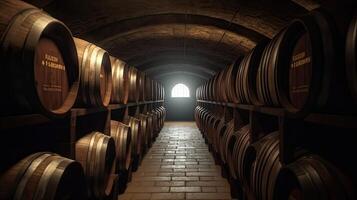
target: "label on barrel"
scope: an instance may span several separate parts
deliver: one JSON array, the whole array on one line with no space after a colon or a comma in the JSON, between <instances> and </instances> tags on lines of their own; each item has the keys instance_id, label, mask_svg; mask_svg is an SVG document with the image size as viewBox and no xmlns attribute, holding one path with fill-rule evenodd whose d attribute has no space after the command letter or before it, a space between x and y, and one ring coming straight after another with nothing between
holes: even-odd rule
<instances>
[{"instance_id":1,"label":"label on barrel","mask_svg":"<svg viewBox=\"0 0 357 200\"><path fill-rule=\"evenodd\" d=\"M310 40L308 34L304 33L300 37L297 41L292 54L289 73L289 94L291 103L298 109L303 107L305 103L308 96L310 83L311 73L311 45Z\"/></svg>"},{"instance_id":2,"label":"label on barrel","mask_svg":"<svg viewBox=\"0 0 357 200\"><path fill-rule=\"evenodd\" d=\"M37 90L38 95L42 103L47 109L52 110L60 108L67 97L69 88L68 83L68 79L66 70L64 62L60 51L56 45L52 40L45 38L41 38L36 48L35 57L35 64L34 68L35 76L35 82Z\"/></svg>"}]
</instances>

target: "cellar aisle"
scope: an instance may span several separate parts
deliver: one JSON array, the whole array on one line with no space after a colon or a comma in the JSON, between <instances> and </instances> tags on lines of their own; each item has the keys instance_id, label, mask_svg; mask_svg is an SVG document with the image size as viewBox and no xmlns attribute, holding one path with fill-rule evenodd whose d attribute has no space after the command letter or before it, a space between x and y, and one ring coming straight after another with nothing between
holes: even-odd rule
<instances>
[{"instance_id":1,"label":"cellar aisle","mask_svg":"<svg viewBox=\"0 0 357 200\"><path fill-rule=\"evenodd\" d=\"M147 154L137 172L133 173L133 180L129 183L125 193L119 196L119 200L140 199L230 199L229 185L226 179L222 178L220 172L220 167L214 164L214 160L210 152L194 122L165 122L165 125L153 146Z\"/></svg>"}]
</instances>

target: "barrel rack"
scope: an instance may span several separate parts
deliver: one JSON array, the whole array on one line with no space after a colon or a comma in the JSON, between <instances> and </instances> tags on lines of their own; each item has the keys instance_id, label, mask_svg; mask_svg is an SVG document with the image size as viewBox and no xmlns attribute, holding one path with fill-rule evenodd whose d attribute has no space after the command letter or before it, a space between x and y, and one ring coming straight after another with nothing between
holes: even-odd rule
<instances>
[{"instance_id":1,"label":"barrel rack","mask_svg":"<svg viewBox=\"0 0 357 200\"><path fill-rule=\"evenodd\" d=\"M97 131L102 132L107 135L110 135L110 120L123 121L125 116L133 116L140 113L145 113L164 104L164 100L158 100L156 101L150 101L132 102L125 104L112 104L105 108L73 108L66 117L57 119L50 119L40 114L33 114L4 117L0 117L0 132L3 142L0 146L2 160L0 168L0 174L24 157L34 152L47 151L56 153L60 155L71 159L75 159L75 145L77 140L89 133L93 131ZM113 199L117 199L117 195L112 195ZM113 187L116 187L114 183Z\"/></svg>"},{"instance_id":2,"label":"barrel rack","mask_svg":"<svg viewBox=\"0 0 357 200\"><path fill-rule=\"evenodd\" d=\"M293 162L301 154L300 150L308 150L319 154L337 166L343 169L355 180L356 175L355 168L357 167L351 156L355 149L353 143L353 139L357 129L357 116L320 113L311 113L303 118L293 118L281 108L231 103L202 100L197 100L197 105L202 106L214 113L220 113L226 123L233 119L234 121L234 131L238 130L244 126L250 123L251 133L250 137L252 144L264 136L263 133L269 133L278 130L280 139L279 147L280 149L280 160L283 166ZM222 176L228 176L228 170L223 165L222 170ZM231 183L231 191L238 186Z\"/></svg>"}]
</instances>

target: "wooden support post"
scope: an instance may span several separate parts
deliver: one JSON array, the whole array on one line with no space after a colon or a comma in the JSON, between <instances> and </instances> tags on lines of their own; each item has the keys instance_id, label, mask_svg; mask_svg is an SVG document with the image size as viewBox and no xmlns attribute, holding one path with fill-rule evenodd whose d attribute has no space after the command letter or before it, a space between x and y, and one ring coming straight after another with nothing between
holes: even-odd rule
<instances>
[{"instance_id":1,"label":"wooden support post","mask_svg":"<svg viewBox=\"0 0 357 200\"><path fill-rule=\"evenodd\" d=\"M280 160L283 164L287 164L293 161L297 143L297 133L303 126L303 122L300 120L293 119L289 119L283 116L279 117L279 126L280 142L279 146L280 154Z\"/></svg>"}]
</instances>

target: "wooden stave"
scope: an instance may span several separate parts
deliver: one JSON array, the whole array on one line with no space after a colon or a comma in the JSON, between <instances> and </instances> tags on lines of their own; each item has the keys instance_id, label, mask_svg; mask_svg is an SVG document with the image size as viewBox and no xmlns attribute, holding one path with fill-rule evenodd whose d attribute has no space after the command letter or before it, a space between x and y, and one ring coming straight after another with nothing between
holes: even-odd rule
<instances>
[{"instance_id":1,"label":"wooden stave","mask_svg":"<svg viewBox=\"0 0 357 200\"><path fill-rule=\"evenodd\" d=\"M128 101L129 90L128 77L128 67L125 62L124 62L117 58L110 56L110 58L112 65L112 84L113 88L112 90L110 103L112 103L117 104L115 103L126 104Z\"/></svg>"},{"instance_id":2,"label":"wooden stave","mask_svg":"<svg viewBox=\"0 0 357 200\"><path fill-rule=\"evenodd\" d=\"M107 136L99 132L93 132L81 138L76 142L75 149L76 153L75 154L76 160L81 163L85 173L87 181L87 187L88 197L103 198L109 194L105 193L108 191L108 186L112 185L111 181L110 176L113 172L113 167L115 167L115 156L116 158L115 142L112 137Z\"/></svg>"},{"instance_id":3,"label":"wooden stave","mask_svg":"<svg viewBox=\"0 0 357 200\"><path fill-rule=\"evenodd\" d=\"M80 64L81 73L81 77L79 93L77 99L77 105L81 106L92 107L105 107L109 106L112 89L112 79L111 64L109 54L103 49L95 45L84 40L78 38L74 38L77 50L78 56L78 61ZM102 89L100 85L101 74L100 73L103 68L106 76L106 86L103 97L102 94ZM96 61L94 65L92 62L92 57L95 57Z\"/></svg>"},{"instance_id":4,"label":"wooden stave","mask_svg":"<svg viewBox=\"0 0 357 200\"><path fill-rule=\"evenodd\" d=\"M79 86L79 67L74 43L72 35L69 29L61 22L51 17L41 10L21 1L11 1L5 0L0 2L0 8L5 10L6 15L2 15L0 20L1 24L6 25L0 27L1 44L0 53L0 58L3 62L2 64L7 67L1 67L0 74L7 74L7 76L2 78L2 89L3 93L8 94L6 99L2 99L3 107L2 115L12 115L34 113L40 113L45 115L50 118L54 118L63 117L67 115L74 104ZM67 76L69 84L69 88L68 95L59 108L53 109L47 108L41 100L41 98L37 92L35 84L35 77L34 64L36 51L35 49L39 42L42 38L47 38L54 42L61 54L67 70Z\"/></svg>"},{"instance_id":5,"label":"wooden stave","mask_svg":"<svg viewBox=\"0 0 357 200\"><path fill-rule=\"evenodd\" d=\"M3 173L0 178L0 199L28 199L32 198L37 199L58 199L62 196L68 196L75 199L84 199L86 198L84 173L80 163L60 156L50 152L39 152L30 155L20 161Z\"/></svg>"}]
</instances>

